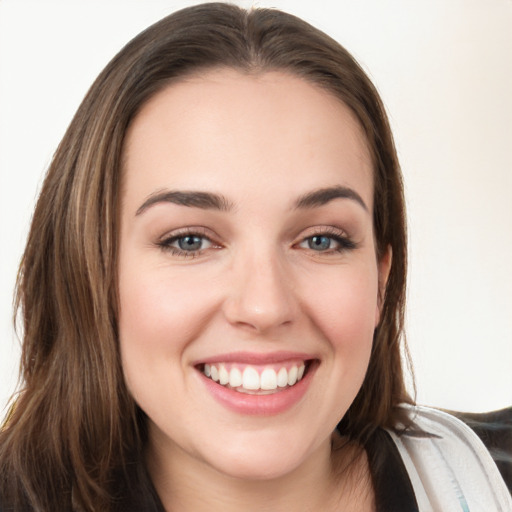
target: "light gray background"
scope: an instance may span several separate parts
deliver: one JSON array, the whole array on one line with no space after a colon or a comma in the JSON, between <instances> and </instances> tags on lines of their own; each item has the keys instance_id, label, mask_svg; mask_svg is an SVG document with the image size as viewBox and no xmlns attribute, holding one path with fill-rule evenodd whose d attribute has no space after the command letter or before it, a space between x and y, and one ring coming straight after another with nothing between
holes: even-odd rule
<instances>
[{"instance_id":1,"label":"light gray background","mask_svg":"<svg viewBox=\"0 0 512 512\"><path fill-rule=\"evenodd\" d=\"M404 0L290 1L257 2L239 1L240 6L275 6L298 15L322 29L346 46L369 72L382 95L391 118L406 183L410 231L410 279L408 317L408 338L415 366L419 403L479 412L512 404L512 0ZM0 417L7 398L15 390L19 348L11 323L14 280L35 199L46 167L84 93L105 64L132 36L164 15L197 2L152 0L144 1L0 0Z\"/></svg>"}]
</instances>

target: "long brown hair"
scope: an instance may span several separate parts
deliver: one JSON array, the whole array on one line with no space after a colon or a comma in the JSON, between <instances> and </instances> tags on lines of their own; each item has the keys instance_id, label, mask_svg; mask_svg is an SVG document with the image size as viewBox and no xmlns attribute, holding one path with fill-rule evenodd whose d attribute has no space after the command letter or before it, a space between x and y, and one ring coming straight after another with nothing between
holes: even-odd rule
<instances>
[{"instance_id":1,"label":"long brown hair","mask_svg":"<svg viewBox=\"0 0 512 512\"><path fill-rule=\"evenodd\" d=\"M329 91L352 109L364 129L374 164L374 227L378 258L392 248L392 265L383 301L381 322L375 332L371 360L363 386L339 427L345 434L362 442L376 427L393 427L401 418L397 404L410 400L405 389L400 349L403 328L406 270L406 235L402 181L389 124L376 89L349 53L331 38L292 15L269 9L244 10L228 4L205 4L178 11L145 30L119 52L95 81L79 108L53 158L36 207L18 279L17 302L24 328L21 375L24 386L0 435L0 493L15 509L107 511L116 509L116 501L130 485L130 466L141 454L145 437L145 419L126 389L120 362L117 331L117 245L123 141L129 124L146 101L170 82L206 68L230 67L250 74L282 69Z\"/></svg>"}]
</instances>

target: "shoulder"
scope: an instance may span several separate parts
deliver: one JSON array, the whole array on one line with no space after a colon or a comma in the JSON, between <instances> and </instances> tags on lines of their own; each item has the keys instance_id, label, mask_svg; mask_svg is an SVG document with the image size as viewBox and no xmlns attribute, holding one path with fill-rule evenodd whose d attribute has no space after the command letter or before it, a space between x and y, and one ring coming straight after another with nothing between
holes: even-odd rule
<instances>
[{"instance_id":1,"label":"shoulder","mask_svg":"<svg viewBox=\"0 0 512 512\"><path fill-rule=\"evenodd\" d=\"M488 450L481 440L469 426L451 414L427 407L403 405L412 423L410 428L401 432L399 428L389 432L399 451L412 483L420 509L437 509L442 505L442 510L485 510L508 511L512 510L512 499L500 473Z\"/></svg>"},{"instance_id":2,"label":"shoulder","mask_svg":"<svg viewBox=\"0 0 512 512\"><path fill-rule=\"evenodd\" d=\"M485 445L496 464L510 492L512 493L512 406L500 410L483 413L469 413L454 411L445 411L460 419L466 424L475 432Z\"/></svg>"}]
</instances>

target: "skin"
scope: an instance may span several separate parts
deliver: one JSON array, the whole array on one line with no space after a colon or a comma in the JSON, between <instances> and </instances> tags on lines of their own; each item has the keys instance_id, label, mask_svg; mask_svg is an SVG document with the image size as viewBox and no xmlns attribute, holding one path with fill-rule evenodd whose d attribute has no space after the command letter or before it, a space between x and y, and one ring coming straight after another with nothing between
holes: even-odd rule
<instances>
[{"instance_id":1,"label":"skin","mask_svg":"<svg viewBox=\"0 0 512 512\"><path fill-rule=\"evenodd\" d=\"M386 282L391 256L376 260L372 216L372 164L362 131L350 109L327 92L296 77L279 72L248 75L226 68L193 76L160 92L147 102L130 127L125 144L119 267L120 318L119 323L122 362L128 388L149 419L148 465L160 497L168 510L338 510L373 510L373 498L364 451L339 441L344 447L331 452L332 432L358 393L368 365L374 329L379 320L379 282ZM203 359L241 350L259 354L285 350L304 352L316 360L316 367L305 395L287 411L271 415L246 415L227 409L210 395L195 364ZM195 207L148 199L166 190L195 191L222 194L231 207L227 210ZM346 186L362 199L336 198L319 205L296 208L298 199L320 188ZM202 250L190 254L175 253L185 228L201 235ZM326 251L310 244L314 235L328 237ZM336 237L350 239L350 248L336 241Z\"/></svg>"}]
</instances>

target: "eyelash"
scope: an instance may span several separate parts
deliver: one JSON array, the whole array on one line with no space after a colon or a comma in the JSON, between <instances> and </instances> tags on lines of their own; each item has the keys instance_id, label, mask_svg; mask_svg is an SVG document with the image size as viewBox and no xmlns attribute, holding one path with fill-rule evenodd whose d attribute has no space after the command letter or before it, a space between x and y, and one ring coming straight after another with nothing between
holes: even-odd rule
<instances>
[{"instance_id":1,"label":"eyelash","mask_svg":"<svg viewBox=\"0 0 512 512\"><path fill-rule=\"evenodd\" d=\"M357 248L357 244L352 240L342 231L333 227L324 227L322 228L316 228L307 236L301 239L301 241L296 245L300 246L315 238L325 238L335 242L338 246L333 248L329 247L327 250L317 251L309 246L310 251L319 255L326 255L337 254L353 250Z\"/></svg>"},{"instance_id":2,"label":"eyelash","mask_svg":"<svg viewBox=\"0 0 512 512\"><path fill-rule=\"evenodd\" d=\"M169 237L160 240L156 245L164 251L169 252L174 256L189 258L194 258L200 256L206 251L212 248L217 249L221 247L220 244L216 244L210 237L206 235L205 230L199 229L183 229ZM328 228L319 228L314 231L308 236L302 238L298 243L294 244L294 247L301 247L301 245L315 238L325 238L335 242L338 246L334 248L329 247L325 250L317 251L309 246L308 250L321 255L338 254L347 251L353 250L357 248L357 244L339 230L335 228L330 227ZM172 245L177 242L188 237L196 237L200 239L202 243L208 242L212 245L206 248L202 248L195 250L184 250Z\"/></svg>"},{"instance_id":3,"label":"eyelash","mask_svg":"<svg viewBox=\"0 0 512 512\"><path fill-rule=\"evenodd\" d=\"M172 253L170 255L187 258L194 258L201 255L205 251L211 248L220 248L220 245L215 243L208 235L207 237L205 230L196 228L194 229L185 229L181 230L169 237L160 240L157 244L163 251ZM190 250L190 251L181 249L172 245L182 239L188 238L189 237L198 237L202 242L206 241L210 243L212 247L203 248L196 250Z\"/></svg>"}]
</instances>

